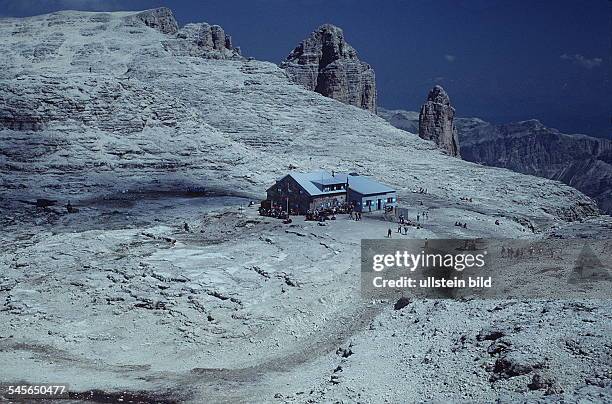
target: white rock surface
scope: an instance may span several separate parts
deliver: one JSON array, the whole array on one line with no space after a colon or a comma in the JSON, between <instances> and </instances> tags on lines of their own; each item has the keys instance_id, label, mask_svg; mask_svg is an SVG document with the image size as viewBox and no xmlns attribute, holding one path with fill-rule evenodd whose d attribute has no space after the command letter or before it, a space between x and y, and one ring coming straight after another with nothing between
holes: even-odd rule
<instances>
[{"instance_id":1,"label":"white rock surface","mask_svg":"<svg viewBox=\"0 0 612 404\"><path fill-rule=\"evenodd\" d=\"M165 42L177 39L151 28L128 23L131 13L100 13L63 12L25 19L4 19L0 27L3 57L1 68L2 121L5 129L1 130L3 185L17 194L66 196L69 192L80 196L137 187L154 187L181 182L258 196L292 164L302 171L318 168L356 171L376 177L398 188L401 196L416 187L427 188L430 194L454 200L463 195L478 197L482 204L513 215L540 216L553 220L595 214L592 201L571 188L558 183L450 159L433 149L431 143L409 137L366 111L347 106L291 84L281 69L267 62L216 60L175 55L165 49Z\"/></svg>"},{"instance_id":2,"label":"white rock surface","mask_svg":"<svg viewBox=\"0 0 612 404\"><path fill-rule=\"evenodd\" d=\"M322 169L368 173L396 187L402 204L414 215L426 209L431 215L421 229L412 228L406 237L533 237L577 234L575 229L597 235L609 230L609 217L598 215L593 201L564 184L473 164L443 155L433 144L395 128L368 112L330 99L291 83L281 69L271 63L180 52L194 43L166 24L147 26L132 13L63 12L24 19L0 20L0 193L0 241L4 246L0 263L0 381L69 382L74 393L100 388L118 399L125 390L152 397L193 401L343 401L493 400L502 395L521 400L531 374L492 383L480 364L494 361L484 345L473 341L481 328L493 322L519 322L524 331L515 331L527 354L555 357L548 362L569 397L609 394L610 304L586 302L584 308L553 301L551 314L541 315L545 302L516 303L497 309L490 303L419 301L398 314L386 303L362 301L359 295L359 240L384 236L390 223L375 215L357 223L344 217L325 227L297 218L291 226L257 216L255 208L238 209L247 202L227 195L257 197L292 165L301 170ZM21 202L40 198L71 201L80 212L67 215L61 207L38 208ZM467 349L451 355L451 345L465 334ZM196 198L187 193L203 190L216 198ZM467 230L451 225L457 219L468 223ZM576 338L569 351L564 347L570 334ZM539 389L526 397L544 398ZM427 195L412 192L427 187ZM581 327L588 320L589 336Z\"/></svg>"}]
</instances>

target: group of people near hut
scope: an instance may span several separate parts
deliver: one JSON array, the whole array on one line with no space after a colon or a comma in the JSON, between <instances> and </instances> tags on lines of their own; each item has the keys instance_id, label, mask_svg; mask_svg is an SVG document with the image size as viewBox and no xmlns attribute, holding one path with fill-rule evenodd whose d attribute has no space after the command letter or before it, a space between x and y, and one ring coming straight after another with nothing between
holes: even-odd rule
<instances>
[{"instance_id":1,"label":"group of people near hut","mask_svg":"<svg viewBox=\"0 0 612 404\"><path fill-rule=\"evenodd\" d=\"M336 206L328 207L322 207L310 210L307 211L306 215L305 220L320 221L331 220L335 220L337 214L350 214L352 219L354 208L353 204L344 202Z\"/></svg>"},{"instance_id":2,"label":"group of people near hut","mask_svg":"<svg viewBox=\"0 0 612 404\"><path fill-rule=\"evenodd\" d=\"M402 213L398 217L397 233L407 235L408 231L408 227L411 226L418 228L416 229L421 229L421 225L418 221L415 223L406 218ZM387 237L391 237L391 229L388 229L387 236ZM416 216L420 217L420 214Z\"/></svg>"},{"instance_id":3,"label":"group of people near hut","mask_svg":"<svg viewBox=\"0 0 612 404\"><path fill-rule=\"evenodd\" d=\"M272 206L268 208L260 207L259 210L259 214L262 216L272 217L274 218L286 220L288 217L288 213L279 206Z\"/></svg>"},{"instance_id":4,"label":"group of people near hut","mask_svg":"<svg viewBox=\"0 0 612 404\"><path fill-rule=\"evenodd\" d=\"M318 221L335 220L337 214L350 214L352 220L354 214L355 220L361 220L361 213L354 211L354 204L345 202L332 207L320 207L308 210L305 215L305 220L310 221ZM286 211L281 206L275 205L271 205L267 206L261 206L259 209L259 215L287 220L289 216ZM298 215L301 213L296 210L290 210L290 215Z\"/></svg>"}]
</instances>

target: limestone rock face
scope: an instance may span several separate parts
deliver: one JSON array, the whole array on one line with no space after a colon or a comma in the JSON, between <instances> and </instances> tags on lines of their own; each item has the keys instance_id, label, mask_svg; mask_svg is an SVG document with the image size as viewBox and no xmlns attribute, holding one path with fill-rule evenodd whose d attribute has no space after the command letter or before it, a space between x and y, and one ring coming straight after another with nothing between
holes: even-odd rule
<instances>
[{"instance_id":1,"label":"limestone rock face","mask_svg":"<svg viewBox=\"0 0 612 404\"><path fill-rule=\"evenodd\" d=\"M148 26L166 34L175 34L178 30L178 24L171 10L165 7L161 7L156 9L146 10L135 15L134 18L135 18L143 22Z\"/></svg>"},{"instance_id":2,"label":"limestone rock face","mask_svg":"<svg viewBox=\"0 0 612 404\"><path fill-rule=\"evenodd\" d=\"M377 109L377 115L385 120L395 127L406 131L414 134L418 134L419 122L419 112L414 111L396 110L392 110L384 108L379 106Z\"/></svg>"},{"instance_id":3,"label":"limestone rock face","mask_svg":"<svg viewBox=\"0 0 612 404\"><path fill-rule=\"evenodd\" d=\"M392 127L366 110L347 105L296 86L282 69L272 63L242 59L222 59L229 49L220 30L203 24L184 27L175 34L166 34L133 17L141 12L109 13L66 11L21 19L14 18L0 19L0 84L0 211L7 212L6 206L40 198L78 201L114 194L122 195L127 190L180 190L200 187L233 195L236 190L255 199L292 166L308 172L319 168L348 171L356 169L396 188L414 182L451 202L466 194L481 199L484 207L492 205L515 218L541 218L541 224L586 217L597 213L593 200L560 183L473 164L443 155L433 144ZM476 178L480 181L468 184L462 178ZM205 57L191 56L192 51ZM209 60L217 54L220 60Z\"/></svg>"},{"instance_id":4,"label":"limestone rock face","mask_svg":"<svg viewBox=\"0 0 612 404\"><path fill-rule=\"evenodd\" d=\"M177 22L171 10L165 7L158 8L127 15L123 19L126 26L137 28L143 25L167 35L162 41L164 49L175 56L188 56L201 57L209 59L241 59L240 48L233 48L231 37L227 35L222 27L205 23L190 23L179 29ZM96 17L98 21L101 17ZM132 33L136 33L135 29Z\"/></svg>"},{"instance_id":5,"label":"limestone rock face","mask_svg":"<svg viewBox=\"0 0 612 404\"><path fill-rule=\"evenodd\" d=\"M421 108L419 116L419 136L424 139L434 141L443 151L452 156L460 157L458 138L456 129L454 123L455 109L451 106L449 97L445 91L441 86L436 85L429 93L426 101Z\"/></svg>"},{"instance_id":6,"label":"limestone rock face","mask_svg":"<svg viewBox=\"0 0 612 404\"><path fill-rule=\"evenodd\" d=\"M486 165L506 168L518 172L558 180L573 187L594 198L603 212L612 213L612 140L595 138L583 135L564 134L554 129L545 126L536 119L519 122L497 125L478 120L459 119L457 123L463 156L467 160Z\"/></svg>"},{"instance_id":7,"label":"limestone rock face","mask_svg":"<svg viewBox=\"0 0 612 404\"><path fill-rule=\"evenodd\" d=\"M205 23L191 23L186 25L177 32L176 39L170 39L164 42L164 47L177 56L191 56L204 57L210 59L241 59L240 48L233 48L231 36L225 33L222 27Z\"/></svg>"},{"instance_id":8,"label":"limestone rock face","mask_svg":"<svg viewBox=\"0 0 612 404\"><path fill-rule=\"evenodd\" d=\"M345 41L342 29L330 24L325 24L320 27L298 45L280 65L294 82L299 84L310 90L315 91L327 97L374 112L376 112L376 96L375 73L371 66L358 59L356 50Z\"/></svg>"},{"instance_id":9,"label":"limestone rock face","mask_svg":"<svg viewBox=\"0 0 612 404\"><path fill-rule=\"evenodd\" d=\"M612 215L612 140L577 134L565 134L544 125L536 119L504 124L493 124L478 118L455 118L454 123L458 133L462 159L484 165L505 168L520 173L557 180L573 187L596 200L602 212ZM414 127L418 128L418 113L413 111L379 109L378 115L399 129L414 133Z\"/></svg>"},{"instance_id":10,"label":"limestone rock face","mask_svg":"<svg viewBox=\"0 0 612 404\"><path fill-rule=\"evenodd\" d=\"M478 382L484 375L473 375L476 362L492 362L485 345L471 336L492 322L488 302L447 300L441 305L415 299L405 310L432 314L413 341L405 330L414 326L411 316L402 317L355 297L358 274L354 270L361 237L383 235L388 223L372 220L363 228L341 220L322 228L295 220L299 227L290 228L257 215L257 207L237 209L243 201L263 199L266 189L291 170L306 172L321 169L366 174L397 189L399 199L409 207L420 198L411 192L417 185L428 189L428 206L437 207L426 230L429 237L482 237L525 238L528 224L545 233L533 236L537 241L553 231L564 236L577 226L596 229L612 219L599 215L591 199L559 182L474 164L444 155L434 144L395 128L369 112L298 87L273 63L251 60L217 60L178 54L178 50L208 49L208 36L178 38L151 28L138 19L127 25L125 18L138 12L99 13L67 11L25 18L0 18L0 310L0 375L3 380L28 380L50 368L59 380L74 380L77 396L118 397L132 390L139 401L247 401L286 396L315 387L313 401L357 401L356 392L367 378L376 386L392 383L403 386L405 359L400 342L408 341L420 357L409 362L415 369L415 387L392 389L391 401L417 401L424 391L433 391L427 375L446 358L432 354L420 360L421 353L433 346L456 350L457 359L434 386L448 380L449 390L459 391L463 379ZM609 304L552 302L534 303L499 306L494 323L511 324L513 347L550 358L550 369L575 368L576 372L559 372L563 385L578 391L586 376L602 382L609 366ZM474 389L474 401L492 401L501 394L510 399L517 383L494 389ZM326 389L331 362L341 362L346 371L336 373L344 388ZM589 332L604 337L579 336L579 310L588 310ZM365 389L359 400L376 403L385 389ZM389 351L388 361L366 365L364 358L375 358L379 350ZM463 396L444 392L430 401L461 401ZM444 224L457 218L469 222L465 231ZM337 359L317 360L332 347L339 347ZM591 393L601 401L612 402L606 389ZM346 362L340 358L351 353L349 339L360 350ZM74 214L61 207L69 201L81 210ZM356 326L376 322L366 334ZM526 362L505 360L501 369ZM578 348L590 353L588 358L573 354ZM276 377L275 363L281 367L285 377ZM475 198L471 204L458 199L467 196ZM42 207L54 199L57 206ZM181 354L175 361L178 340ZM517 382L525 386L529 375ZM178 228L188 222L188 232Z\"/></svg>"}]
</instances>

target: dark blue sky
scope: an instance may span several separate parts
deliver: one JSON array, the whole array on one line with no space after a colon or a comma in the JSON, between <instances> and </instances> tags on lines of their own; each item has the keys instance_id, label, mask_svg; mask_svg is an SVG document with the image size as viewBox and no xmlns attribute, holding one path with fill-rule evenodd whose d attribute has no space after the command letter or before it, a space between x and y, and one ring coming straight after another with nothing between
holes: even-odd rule
<instances>
[{"instance_id":1,"label":"dark blue sky","mask_svg":"<svg viewBox=\"0 0 612 404\"><path fill-rule=\"evenodd\" d=\"M476 116L498 123L534 118L564 131L612 137L612 107L611 58L612 2L605 0L546 1L496 0L265 0L181 1L133 0L0 0L0 15L11 16L33 15L63 9L100 10L136 10L164 5L173 9L180 25L190 22L205 21L223 26L246 55L278 63L305 37L320 24L330 22L343 28L347 39L358 51L361 59L371 64L376 72L380 107L418 110L430 87L437 83L446 87L459 116Z\"/></svg>"}]
</instances>

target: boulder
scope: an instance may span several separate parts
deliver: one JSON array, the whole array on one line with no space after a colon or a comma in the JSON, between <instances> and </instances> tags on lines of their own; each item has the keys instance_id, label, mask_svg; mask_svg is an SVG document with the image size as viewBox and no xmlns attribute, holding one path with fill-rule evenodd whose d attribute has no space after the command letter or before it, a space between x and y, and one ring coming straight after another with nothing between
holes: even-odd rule
<instances>
[{"instance_id":1,"label":"boulder","mask_svg":"<svg viewBox=\"0 0 612 404\"><path fill-rule=\"evenodd\" d=\"M394 310L400 310L407 306L411 303L411 300L408 298L403 296L398 299L394 306Z\"/></svg>"},{"instance_id":2,"label":"boulder","mask_svg":"<svg viewBox=\"0 0 612 404\"><path fill-rule=\"evenodd\" d=\"M533 355L519 352L509 352L496 360L493 370L494 374L492 380L512 378L513 377L528 374L537 369L542 369L546 363L539 358Z\"/></svg>"}]
</instances>

